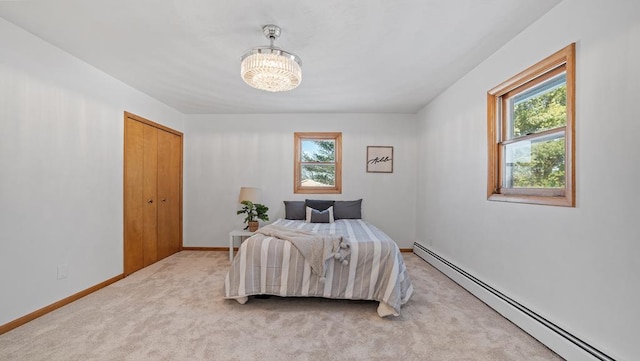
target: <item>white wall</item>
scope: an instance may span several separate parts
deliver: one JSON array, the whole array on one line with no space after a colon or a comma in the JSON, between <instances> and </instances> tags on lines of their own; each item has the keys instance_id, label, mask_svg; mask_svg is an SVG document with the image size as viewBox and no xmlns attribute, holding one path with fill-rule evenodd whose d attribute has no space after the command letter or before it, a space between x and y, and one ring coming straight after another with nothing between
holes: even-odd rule
<instances>
[{"instance_id":1,"label":"white wall","mask_svg":"<svg viewBox=\"0 0 640 361\"><path fill-rule=\"evenodd\" d=\"M618 360L635 360L640 353L637 330L640 323L640 242L638 181L640 177L640 153L637 146L640 127L637 105L640 97L640 1L589 1L565 0L419 112L419 163L417 239L457 265ZM577 42L576 154L577 188L577 208L571 208L491 202L486 200L487 164L486 123L486 92L508 78L572 42Z\"/></svg>"},{"instance_id":2,"label":"white wall","mask_svg":"<svg viewBox=\"0 0 640 361\"><path fill-rule=\"evenodd\" d=\"M123 272L123 189L123 122L125 110L180 130L183 126L183 115L7 22L0 18L0 185L0 321L1 325L118 275ZM57 280L57 266L68 264L68 279Z\"/></svg>"},{"instance_id":3,"label":"white wall","mask_svg":"<svg viewBox=\"0 0 640 361\"><path fill-rule=\"evenodd\" d=\"M376 225L396 240L400 247L410 247L415 239L415 232L416 150L416 115L396 114L265 114L261 115L213 115L187 116L185 124L185 169L184 202L185 226L184 246L226 247L228 243L228 232L242 227L243 216L236 215L240 186L256 186L262 189L262 202L270 208L268 213L272 221L285 216L282 200L327 199L353 200L363 198L363 218ZM343 159L343 193L331 195L306 195L293 193L293 132L342 131ZM394 170L392 174L366 173L366 145L394 146Z\"/></svg>"}]
</instances>

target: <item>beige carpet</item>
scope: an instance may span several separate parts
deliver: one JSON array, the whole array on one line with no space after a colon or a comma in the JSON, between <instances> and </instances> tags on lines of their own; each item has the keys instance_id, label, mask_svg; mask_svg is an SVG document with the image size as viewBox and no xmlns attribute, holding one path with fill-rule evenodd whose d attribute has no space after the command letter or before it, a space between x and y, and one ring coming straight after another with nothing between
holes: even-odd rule
<instances>
[{"instance_id":1,"label":"beige carpet","mask_svg":"<svg viewBox=\"0 0 640 361\"><path fill-rule=\"evenodd\" d=\"M227 252L184 251L155 264L95 293L0 336L0 360L306 360L561 360L558 356L413 254L404 254L415 289L414 295L398 318L382 319L377 316L375 302L295 298L251 299L245 306L223 298L223 281L229 262Z\"/></svg>"}]
</instances>

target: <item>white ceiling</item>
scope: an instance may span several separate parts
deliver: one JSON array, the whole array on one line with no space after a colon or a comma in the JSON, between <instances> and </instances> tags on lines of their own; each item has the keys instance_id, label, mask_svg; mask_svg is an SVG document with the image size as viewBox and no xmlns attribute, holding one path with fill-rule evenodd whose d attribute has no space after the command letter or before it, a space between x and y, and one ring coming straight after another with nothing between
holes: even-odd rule
<instances>
[{"instance_id":1,"label":"white ceiling","mask_svg":"<svg viewBox=\"0 0 640 361\"><path fill-rule=\"evenodd\" d=\"M332 0L315 1L295 0L250 1L175 0L52 0L48 1L0 1L0 16L137 89L186 114L227 113L290 113L295 112L336 113L414 113L521 31L557 4L560 0ZM268 44L261 31L262 24L278 24L284 32L275 45L302 57L303 81L297 89L284 93L270 93L252 89L239 77L240 55L251 47Z\"/></svg>"}]
</instances>

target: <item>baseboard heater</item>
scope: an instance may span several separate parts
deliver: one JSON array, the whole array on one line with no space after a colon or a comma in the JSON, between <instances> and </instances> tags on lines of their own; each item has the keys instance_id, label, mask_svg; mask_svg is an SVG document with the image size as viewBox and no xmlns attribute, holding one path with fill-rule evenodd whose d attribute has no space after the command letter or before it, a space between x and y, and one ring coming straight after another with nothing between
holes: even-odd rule
<instances>
[{"instance_id":1,"label":"baseboard heater","mask_svg":"<svg viewBox=\"0 0 640 361\"><path fill-rule=\"evenodd\" d=\"M593 357L595 359L603 361L615 361L615 359L587 343L540 315L533 311L460 268L424 246L416 242L414 245L414 253L432 265L480 299L520 327L527 331L527 329L514 320L501 312L489 302L480 297L474 292L466 287L453 277L444 269L439 265L431 261L435 260L439 262L444 266L458 275L478 286L520 312L536 323L551 331L569 344L575 346L579 349L572 352L561 352L567 351L566 346L563 351L548 344L546 345L567 359L572 359L575 357L566 357L570 355L583 358L586 356L582 351ZM538 338L541 342L546 343L538 337L532 333L532 336ZM579 357L580 353L583 357Z\"/></svg>"}]
</instances>

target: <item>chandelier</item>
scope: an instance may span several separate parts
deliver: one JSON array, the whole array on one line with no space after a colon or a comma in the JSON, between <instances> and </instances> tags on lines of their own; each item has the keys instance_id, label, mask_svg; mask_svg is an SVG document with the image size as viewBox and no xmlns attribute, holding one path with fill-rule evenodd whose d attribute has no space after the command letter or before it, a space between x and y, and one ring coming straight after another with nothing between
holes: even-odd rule
<instances>
[{"instance_id":1,"label":"chandelier","mask_svg":"<svg viewBox=\"0 0 640 361\"><path fill-rule=\"evenodd\" d=\"M301 59L297 56L274 46L274 42L281 34L281 28L275 25L264 25L263 32L266 38L270 40L270 46L257 47L253 48L242 55L241 70L241 75L244 81L249 85L258 89L273 92L287 91L297 88L302 79L301 64Z\"/></svg>"}]
</instances>

